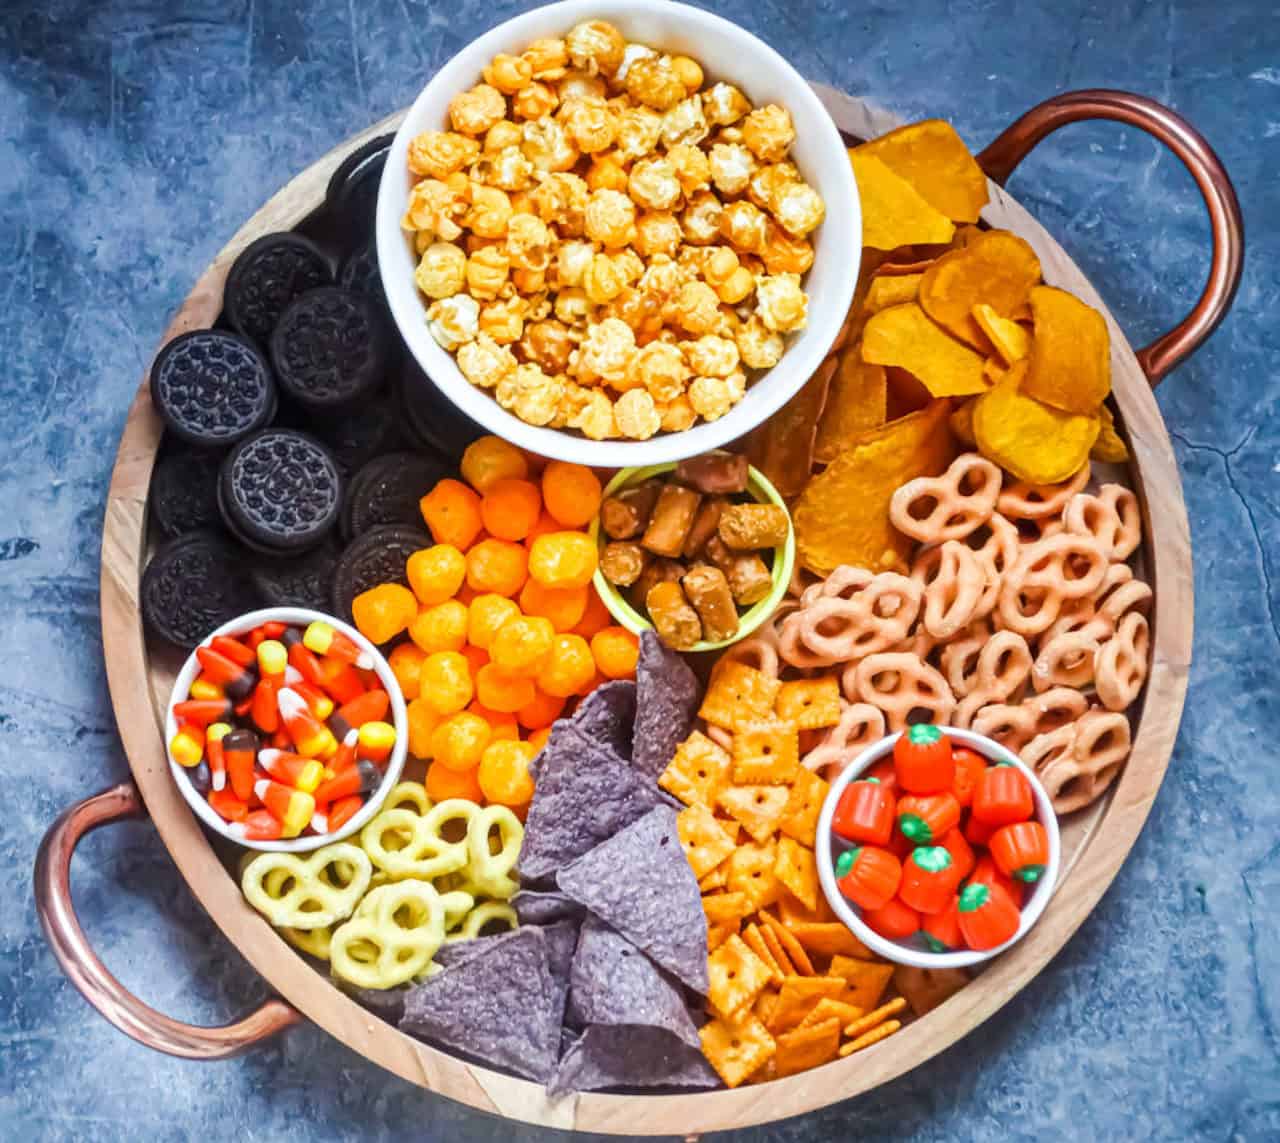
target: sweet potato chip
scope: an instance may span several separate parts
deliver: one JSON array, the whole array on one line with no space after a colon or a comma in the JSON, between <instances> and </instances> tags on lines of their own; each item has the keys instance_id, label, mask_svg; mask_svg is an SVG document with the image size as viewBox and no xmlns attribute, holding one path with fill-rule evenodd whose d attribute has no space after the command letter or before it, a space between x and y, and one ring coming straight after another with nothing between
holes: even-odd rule
<instances>
[{"instance_id":1,"label":"sweet potato chip","mask_svg":"<svg viewBox=\"0 0 1280 1143\"><path fill-rule=\"evenodd\" d=\"M731 777L734 784L751 785L788 785L799 770L799 748L796 724L783 718L771 717L743 723L740 729L734 734L731 751Z\"/></svg>"},{"instance_id":2,"label":"sweet potato chip","mask_svg":"<svg viewBox=\"0 0 1280 1143\"><path fill-rule=\"evenodd\" d=\"M818 427L814 458L818 463L829 464L858 433L884 425L886 419L887 397L886 372L883 367L862 361L860 342L847 346L840 356L838 366L832 378L825 407Z\"/></svg>"},{"instance_id":3,"label":"sweet potato chip","mask_svg":"<svg viewBox=\"0 0 1280 1143\"><path fill-rule=\"evenodd\" d=\"M874 156L909 183L924 199L945 216L957 222L975 223L988 198L986 176L952 126L944 120L928 119L899 128L858 148L859 153Z\"/></svg>"},{"instance_id":4,"label":"sweet potato chip","mask_svg":"<svg viewBox=\"0 0 1280 1143\"><path fill-rule=\"evenodd\" d=\"M780 1078L819 1066L837 1058L840 1041L841 1022L834 1016L824 1022L793 1030L777 1037L776 1066L776 1076Z\"/></svg>"},{"instance_id":5,"label":"sweet potato chip","mask_svg":"<svg viewBox=\"0 0 1280 1143\"><path fill-rule=\"evenodd\" d=\"M889 423L926 408L933 399L928 390L917 378L908 371L899 367L890 367L885 370L887 418Z\"/></svg>"},{"instance_id":6,"label":"sweet potato chip","mask_svg":"<svg viewBox=\"0 0 1280 1143\"><path fill-rule=\"evenodd\" d=\"M734 850L736 844L710 810L704 805L699 803L689 806L677 815L677 832L686 857L696 877L700 879L720 865Z\"/></svg>"},{"instance_id":7,"label":"sweet potato chip","mask_svg":"<svg viewBox=\"0 0 1280 1143\"><path fill-rule=\"evenodd\" d=\"M923 272L918 274L878 275L873 279L864 302L864 308L868 314L873 314L891 306L916 301L918 296L920 283L923 279Z\"/></svg>"},{"instance_id":8,"label":"sweet potato chip","mask_svg":"<svg viewBox=\"0 0 1280 1143\"><path fill-rule=\"evenodd\" d=\"M881 250L892 250L902 246L920 243L932 244L949 242L954 234L954 225L945 215L936 209L907 182L882 162L860 147L850 151L849 156L859 193L863 227L863 245Z\"/></svg>"},{"instance_id":9,"label":"sweet potato chip","mask_svg":"<svg viewBox=\"0 0 1280 1143\"><path fill-rule=\"evenodd\" d=\"M1066 291L1046 286L1039 286L1029 292L1034 331L1026 376L1022 383L1022 393L1070 414L1095 415L1111 388L1109 336L1105 320L1099 312Z\"/></svg>"},{"instance_id":10,"label":"sweet potato chip","mask_svg":"<svg viewBox=\"0 0 1280 1143\"><path fill-rule=\"evenodd\" d=\"M748 1010L758 994L769 982L770 972L765 962L754 953L740 936L731 936L708 957L709 1002L719 1015L732 1020Z\"/></svg>"},{"instance_id":11,"label":"sweet potato chip","mask_svg":"<svg viewBox=\"0 0 1280 1143\"><path fill-rule=\"evenodd\" d=\"M984 377L990 386L996 385L1003 379L1008 370L1001 359L996 356L991 356L984 362L983 371Z\"/></svg>"},{"instance_id":12,"label":"sweet potato chip","mask_svg":"<svg viewBox=\"0 0 1280 1143\"><path fill-rule=\"evenodd\" d=\"M745 912L752 912L772 904L783 890L774 871L776 856L776 846L771 842L760 844L749 842L739 846L728 859L728 887L732 895L742 895L749 905Z\"/></svg>"},{"instance_id":13,"label":"sweet potato chip","mask_svg":"<svg viewBox=\"0 0 1280 1143\"><path fill-rule=\"evenodd\" d=\"M989 459L999 464L1019 479L1036 484L1056 484L1072 476L1087 460L1101 427L1100 417L1067 413L1051 407L1019 391L1028 367L1028 359L1013 365L1004 379L976 402L973 414L973 431L980 451Z\"/></svg>"},{"instance_id":14,"label":"sweet potato chip","mask_svg":"<svg viewBox=\"0 0 1280 1143\"><path fill-rule=\"evenodd\" d=\"M1119 435L1111 409L1104 403L1098 409L1101 423L1099 434L1092 447L1090 455L1093 459L1114 463L1126 463L1130 458L1129 451L1124 441Z\"/></svg>"},{"instance_id":15,"label":"sweet potato chip","mask_svg":"<svg viewBox=\"0 0 1280 1143\"><path fill-rule=\"evenodd\" d=\"M704 720L723 729L735 731L747 722L762 719L770 716L781 683L760 671L736 661L721 660L713 674L697 715Z\"/></svg>"},{"instance_id":16,"label":"sweet potato chip","mask_svg":"<svg viewBox=\"0 0 1280 1143\"><path fill-rule=\"evenodd\" d=\"M976 440L973 433L973 411L976 401L980 398L974 397L962 401L955 407L949 416L948 423L951 431L955 438L970 447L976 447Z\"/></svg>"},{"instance_id":17,"label":"sweet potato chip","mask_svg":"<svg viewBox=\"0 0 1280 1143\"><path fill-rule=\"evenodd\" d=\"M1017 322L1001 316L988 303L975 304L972 310L974 320L995 350L1004 365L1008 366L1027 356L1030 349L1031 333Z\"/></svg>"},{"instance_id":18,"label":"sweet potato chip","mask_svg":"<svg viewBox=\"0 0 1280 1143\"><path fill-rule=\"evenodd\" d=\"M935 398L976 394L986 391L988 384L983 375L983 357L953 337L936 323L919 304L912 302L883 309L870 319L863 331L862 350L864 360L873 364L902 367L917 377Z\"/></svg>"},{"instance_id":19,"label":"sweet potato chip","mask_svg":"<svg viewBox=\"0 0 1280 1143\"><path fill-rule=\"evenodd\" d=\"M789 794L789 787L770 785L725 786L718 795L718 806L740 823L756 843L763 844L769 841L785 808Z\"/></svg>"},{"instance_id":20,"label":"sweet potato chip","mask_svg":"<svg viewBox=\"0 0 1280 1143\"><path fill-rule=\"evenodd\" d=\"M963 247L945 254L925 273L919 288L919 301L924 312L947 332L985 353L990 349L988 339L973 315L973 306L986 304L999 316L1010 318L1029 300L1029 294L1041 279L1041 265L1033 250L1026 241L1008 231L986 231Z\"/></svg>"},{"instance_id":21,"label":"sweet potato chip","mask_svg":"<svg viewBox=\"0 0 1280 1143\"><path fill-rule=\"evenodd\" d=\"M739 1085L771 1058L776 1050L776 1043L763 1024L752 1015L740 1021L712 1020L699 1031L703 1053L728 1088L733 1088Z\"/></svg>"},{"instance_id":22,"label":"sweet potato chip","mask_svg":"<svg viewBox=\"0 0 1280 1143\"><path fill-rule=\"evenodd\" d=\"M948 999L968 983L969 975L961 968L923 968L906 965L897 965L894 971L893 979L895 988L907 1001L915 1015L922 1016Z\"/></svg>"},{"instance_id":23,"label":"sweet potato chip","mask_svg":"<svg viewBox=\"0 0 1280 1143\"><path fill-rule=\"evenodd\" d=\"M687 804L699 803L711 806L720 787L727 781L730 762L728 752L699 731L695 731L678 746L670 763L657 780L660 786Z\"/></svg>"},{"instance_id":24,"label":"sweet potato chip","mask_svg":"<svg viewBox=\"0 0 1280 1143\"><path fill-rule=\"evenodd\" d=\"M913 543L889 523L888 502L898 487L914 477L939 475L955 456L954 444L946 423L949 403L939 400L920 412L855 436L825 471L811 480L794 508L793 519L801 564L822 576L844 563L875 570L904 569ZM895 311L886 311L876 319Z\"/></svg>"},{"instance_id":25,"label":"sweet potato chip","mask_svg":"<svg viewBox=\"0 0 1280 1143\"><path fill-rule=\"evenodd\" d=\"M790 1030L798 1026L803 1018L825 997L838 998L847 988L846 980L837 976L793 976L785 979L781 988L778 1001L773 1010L768 1026L770 1031L776 1035Z\"/></svg>"},{"instance_id":26,"label":"sweet potato chip","mask_svg":"<svg viewBox=\"0 0 1280 1143\"><path fill-rule=\"evenodd\" d=\"M845 926L838 921L816 922L786 921L787 926L807 952L821 956L844 956L871 960L874 954Z\"/></svg>"},{"instance_id":27,"label":"sweet potato chip","mask_svg":"<svg viewBox=\"0 0 1280 1143\"><path fill-rule=\"evenodd\" d=\"M811 909L816 907L820 890L815 856L812 850L787 837L782 837L778 843L775 871L779 881L795 896Z\"/></svg>"},{"instance_id":28,"label":"sweet potato chip","mask_svg":"<svg viewBox=\"0 0 1280 1143\"><path fill-rule=\"evenodd\" d=\"M742 939L770 970L772 981L780 986L784 977L792 974L783 970L766 943L763 934L759 925L753 922L742 931Z\"/></svg>"},{"instance_id":29,"label":"sweet potato chip","mask_svg":"<svg viewBox=\"0 0 1280 1143\"><path fill-rule=\"evenodd\" d=\"M811 474L818 425L829 396L829 386L839 364L838 359L833 356L825 359L812 376L790 400L750 435L748 452L751 462L772 482L782 496L789 498L799 495Z\"/></svg>"}]
</instances>

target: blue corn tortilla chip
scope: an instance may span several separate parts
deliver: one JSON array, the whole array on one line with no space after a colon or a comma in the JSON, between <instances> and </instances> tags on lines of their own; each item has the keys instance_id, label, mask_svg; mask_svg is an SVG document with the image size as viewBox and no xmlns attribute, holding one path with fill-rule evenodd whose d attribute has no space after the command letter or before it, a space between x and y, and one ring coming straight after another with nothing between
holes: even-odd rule
<instances>
[{"instance_id":1,"label":"blue corn tortilla chip","mask_svg":"<svg viewBox=\"0 0 1280 1143\"><path fill-rule=\"evenodd\" d=\"M344 987L348 994L369 1012L392 1024L398 1024L402 1017L409 989L401 987L383 990L350 988Z\"/></svg>"},{"instance_id":2,"label":"blue corn tortilla chip","mask_svg":"<svg viewBox=\"0 0 1280 1143\"><path fill-rule=\"evenodd\" d=\"M615 754L598 746L588 746L571 736L546 745L525 825L525 832L516 870L525 884L552 877L558 870L646 813L659 802L657 787Z\"/></svg>"},{"instance_id":3,"label":"blue corn tortilla chip","mask_svg":"<svg viewBox=\"0 0 1280 1143\"><path fill-rule=\"evenodd\" d=\"M436 952L433 957L433 962L443 968L452 966L470 957L485 948L487 944L508 935L504 933L446 941Z\"/></svg>"},{"instance_id":4,"label":"blue corn tortilla chip","mask_svg":"<svg viewBox=\"0 0 1280 1143\"><path fill-rule=\"evenodd\" d=\"M633 736L632 764L651 781L655 781L668 765L677 747L691 733L699 703L699 683L692 670L680 654L666 647L651 629L641 634L636 676L636 711Z\"/></svg>"},{"instance_id":5,"label":"blue corn tortilla chip","mask_svg":"<svg viewBox=\"0 0 1280 1143\"><path fill-rule=\"evenodd\" d=\"M704 996L708 989L707 964L707 931L698 884L678 842L676 810L665 805L659 805L558 872L557 886L619 932L685 985Z\"/></svg>"},{"instance_id":6,"label":"blue corn tortilla chip","mask_svg":"<svg viewBox=\"0 0 1280 1143\"><path fill-rule=\"evenodd\" d=\"M663 1029L645 1026L614 1026L592 1025L575 1041L568 1045L548 1089L548 1095L554 1099L571 1092L599 1090L609 1088L715 1088L721 1086L719 1078L699 1051Z\"/></svg>"},{"instance_id":7,"label":"blue corn tortilla chip","mask_svg":"<svg viewBox=\"0 0 1280 1143\"><path fill-rule=\"evenodd\" d=\"M549 963L548 943L543 929L531 926L484 941L482 948L439 972L409 991L400 1028L405 1032L483 1062L544 1083L553 1075L559 1057L561 1020Z\"/></svg>"},{"instance_id":8,"label":"blue corn tortilla chip","mask_svg":"<svg viewBox=\"0 0 1280 1143\"><path fill-rule=\"evenodd\" d=\"M521 889L511 899L510 904L514 907L520 924L548 925L556 921L568 919L581 919L584 911L581 905L564 894L557 891L544 891Z\"/></svg>"},{"instance_id":9,"label":"blue corn tortilla chip","mask_svg":"<svg viewBox=\"0 0 1280 1143\"><path fill-rule=\"evenodd\" d=\"M688 1013L681 989L629 940L590 914L582 926L573 957L570 979L568 1022L576 1026L605 1025L633 1025L663 1028L694 1048L699 1048L698 1032Z\"/></svg>"},{"instance_id":10,"label":"blue corn tortilla chip","mask_svg":"<svg viewBox=\"0 0 1280 1143\"><path fill-rule=\"evenodd\" d=\"M622 758L631 760L633 748L633 730L637 709L637 684L629 680L616 680L600 685L584 698L568 721L576 734L590 742L607 744Z\"/></svg>"},{"instance_id":11,"label":"blue corn tortilla chip","mask_svg":"<svg viewBox=\"0 0 1280 1143\"><path fill-rule=\"evenodd\" d=\"M551 979L553 1003L558 1025L563 1023L571 979L572 966L579 937L579 922L575 920L563 920L542 928L547 949L549 974Z\"/></svg>"}]
</instances>

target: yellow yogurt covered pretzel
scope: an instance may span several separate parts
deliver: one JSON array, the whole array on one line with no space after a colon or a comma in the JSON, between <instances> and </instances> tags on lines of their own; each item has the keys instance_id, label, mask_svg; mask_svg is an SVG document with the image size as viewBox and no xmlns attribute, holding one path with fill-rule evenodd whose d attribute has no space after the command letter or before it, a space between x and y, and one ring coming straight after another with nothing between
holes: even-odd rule
<instances>
[{"instance_id":1,"label":"yellow yogurt covered pretzel","mask_svg":"<svg viewBox=\"0 0 1280 1143\"><path fill-rule=\"evenodd\" d=\"M275 926L312 931L332 925L351 915L367 890L372 872L370 857L354 844L340 842L319 849L305 857L286 853L261 853L246 865L240 886L247 901Z\"/></svg>"},{"instance_id":2,"label":"yellow yogurt covered pretzel","mask_svg":"<svg viewBox=\"0 0 1280 1143\"><path fill-rule=\"evenodd\" d=\"M376 888L367 894L353 918L337 928L333 935L330 953L332 971L336 976L359 987L374 989L388 989L407 982L427 969L445 937L445 907L440 895L428 881L408 879Z\"/></svg>"},{"instance_id":3,"label":"yellow yogurt covered pretzel","mask_svg":"<svg viewBox=\"0 0 1280 1143\"><path fill-rule=\"evenodd\" d=\"M504 902L490 901L477 906L468 913L460 928L446 938L449 942L472 939L482 935L485 927L496 922L504 924L508 929L518 928L518 920L514 907Z\"/></svg>"},{"instance_id":4,"label":"yellow yogurt covered pretzel","mask_svg":"<svg viewBox=\"0 0 1280 1143\"><path fill-rule=\"evenodd\" d=\"M448 799L435 805L424 816L403 808L385 811L376 816L361 832L361 844L375 866L393 878L417 878L427 880L463 869L468 860L465 832L474 816L480 812L480 806L463 799ZM456 840L447 839L444 830L451 822L462 822L461 836Z\"/></svg>"},{"instance_id":5,"label":"yellow yogurt covered pretzel","mask_svg":"<svg viewBox=\"0 0 1280 1143\"><path fill-rule=\"evenodd\" d=\"M388 794L382 805L383 811L404 807L411 808L420 815L426 815L432 806L423 784L412 781L404 781L397 784Z\"/></svg>"},{"instance_id":6,"label":"yellow yogurt covered pretzel","mask_svg":"<svg viewBox=\"0 0 1280 1143\"><path fill-rule=\"evenodd\" d=\"M468 857L467 874L469 886L478 894L507 901L518 890L519 885L512 875L522 844L524 831L523 825L510 809L501 805L489 805L472 817L468 825L466 843ZM499 846L496 852L492 849L491 841L495 836Z\"/></svg>"}]
</instances>

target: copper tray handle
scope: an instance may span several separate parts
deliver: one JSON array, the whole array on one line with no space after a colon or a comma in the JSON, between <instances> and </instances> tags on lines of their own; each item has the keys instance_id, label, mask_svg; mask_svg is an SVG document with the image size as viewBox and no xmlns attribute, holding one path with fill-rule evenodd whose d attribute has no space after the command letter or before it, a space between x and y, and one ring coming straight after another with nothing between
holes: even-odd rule
<instances>
[{"instance_id":1,"label":"copper tray handle","mask_svg":"<svg viewBox=\"0 0 1280 1143\"><path fill-rule=\"evenodd\" d=\"M1201 134L1174 111L1146 97L1117 90L1091 89L1062 94L1037 105L1017 120L976 157L990 179L1003 185L1015 168L1042 139L1064 125L1085 120L1106 119L1137 127L1166 145L1180 159L1198 185L1209 213L1212 239L1212 256L1206 288L1190 313L1172 329L1135 354L1153 388L1205 342L1229 310L1241 279L1244 248L1243 220L1235 190L1219 158Z\"/></svg>"},{"instance_id":2,"label":"copper tray handle","mask_svg":"<svg viewBox=\"0 0 1280 1143\"><path fill-rule=\"evenodd\" d=\"M90 947L73 908L70 881L70 863L76 846L84 835L102 825L145 816L146 811L136 786L128 781L73 804L51 825L40 845L35 864L34 889L38 915L54 955L70 981L105 1018L124 1033L148 1047L185 1059L214 1060L237 1055L304 1019L298 1011L280 999L270 999L246 1018L221 1027L206 1028L175 1021L148 1006L121 985Z\"/></svg>"}]
</instances>

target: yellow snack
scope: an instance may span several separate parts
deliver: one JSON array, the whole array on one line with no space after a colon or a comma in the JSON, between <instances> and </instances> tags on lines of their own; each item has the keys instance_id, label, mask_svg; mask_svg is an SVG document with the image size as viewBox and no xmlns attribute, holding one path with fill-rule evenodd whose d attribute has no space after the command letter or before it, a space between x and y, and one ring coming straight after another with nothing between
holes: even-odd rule
<instances>
[{"instance_id":1,"label":"yellow snack","mask_svg":"<svg viewBox=\"0 0 1280 1143\"><path fill-rule=\"evenodd\" d=\"M799 767L798 734L796 724L779 718L767 718L741 723L734 734L731 752L732 764L731 776L734 783L747 786L760 784L785 785L791 781Z\"/></svg>"},{"instance_id":2,"label":"yellow snack","mask_svg":"<svg viewBox=\"0 0 1280 1143\"><path fill-rule=\"evenodd\" d=\"M868 321L863 333L862 356L867 363L905 368L918 379L933 397L963 396L985 392L989 386L983 374L983 357L949 335L933 321L918 303L908 303L883 310Z\"/></svg>"},{"instance_id":3,"label":"yellow snack","mask_svg":"<svg viewBox=\"0 0 1280 1143\"><path fill-rule=\"evenodd\" d=\"M432 805L421 782L403 781L392 788L383 803L382 810L384 811L395 808L412 807L414 811L421 815L425 815Z\"/></svg>"},{"instance_id":4,"label":"yellow snack","mask_svg":"<svg viewBox=\"0 0 1280 1143\"><path fill-rule=\"evenodd\" d=\"M332 926L325 926L317 929L304 930L287 927L281 927L279 931L289 943L303 952L319 960L329 961L333 930Z\"/></svg>"},{"instance_id":5,"label":"yellow snack","mask_svg":"<svg viewBox=\"0 0 1280 1143\"><path fill-rule=\"evenodd\" d=\"M514 895L520 886L512 875L524 836L524 827L510 808L500 805L489 805L470 816L467 826L466 847L468 884L481 894L504 901Z\"/></svg>"},{"instance_id":6,"label":"yellow snack","mask_svg":"<svg viewBox=\"0 0 1280 1143\"><path fill-rule=\"evenodd\" d=\"M329 959L334 975L361 988L388 989L405 983L426 970L445 937L445 910L439 894L428 881L408 880L372 889L361 903L355 916L334 931Z\"/></svg>"},{"instance_id":7,"label":"yellow snack","mask_svg":"<svg viewBox=\"0 0 1280 1143\"><path fill-rule=\"evenodd\" d=\"M778 826L781 833L809 847L814 846L817 820L830 785L823 779L809 770L802 768L797 771L791 786L788 802ZM810 905L811 910L817 905Z\"/></svg>"},{"instance_id":8,"label":"yellow snack","mask_svg":"<svg viewBox=\"0 0 1280 1143\"><path fill-rule=\"evenodd\" d=\"M708 957L709 1001L719 1015L730 1018L746 1011L769 981L770 975L768 967L739 936L730 938Z\"/></svg>"},{"instance_id":9,"label":"yellow snack","mask_svg":"<svg viewBox=\"0 0 1280 1143\"><path fill-rule=\"evenodd\" d=\"M978 397L972 397L957 404L949 416L948 423L951 431L957 440L970 447L976 447L976 441L973 431L973 413Z\"/></svg>"},{"instance_id":10,"label":"yellow snack","mask_svg":"<svg viewBox=\"0 0 1280 1143\"><path fill-rule=\"evenodd\" d=\"M987 231L960 248L945 253L924 273L919 289L920 304L925 313L949 333L985 353L989 342L972 313L974 305L987 304L999 316L1012 319L1025 308L1033 289L1041 279L1041 268L1037 256L1025 240L1007 231Z\"/></svg>"},{"instance_id":11,"label":"yellow snack","mask_svg":"<svg viewBox=\"0 0 1280 1143\"><path fill-rule=\"evenodd\" d=\"M873 278L862 306L867 314L873 314L891 306L916 301L924 274L878 275Z\"/></svg>"},{"instance_id":12,"label":"yellow snack","mask_svg":"<svg viewBox=\"0 0 1280 1143\"><path fill-rule=\"evenodd\" d=\"M829 464L848 443L861 432L881 426L886 421L888 388L885 369L881 366L867 363L862 358L860 344L854 344L844 349L830 383L825 406L818 424L814 456L818 463Z\"/></svg>"},{"instance_id":13,"label":"yellow snack","mask_svg":"<svg viewBox=\"0 0 1280 1143\"><path fill-rule=\"evenodd\" d=\"M937 210L906 181L873 155L857 147L848 153L859 191L863 228L863 245L881 250L892 250L898 247L919 244L931 245L950 242L955 232L954 224Z\"/></svg>"},{"instance_id":14,"label":"yellow snack","mask_svg":"<svg viewBox=\"0 0 1280 1143\"><path fill-rule=\"evenodd\" d=\"M793 722L798 730L811 730L837 725L841 714L839 681L833 676L820 678L796 680L783 683L775 700L775 710L779 717Z\"/></svg>"},{"instance_id":15,"label":"yellow snack","mask_svg":"<svg viewBox=\"0 0 1280 1143\"><path fill-rule=\"evenodd\" d=\"M1095 415L1111 388L1109 336L1105 321L1099 312L1065 291L1040 285L1030 292L1030 301L1034 330L1026 374L1020 389L1026 395L1068 413Z\"/></svg>"},{"instance_id":16,"label":"yellow snack","mask_svg":"<svg viewBox=\"0 0 1280 1143\"><path fill-rule=\"evenodd\" d=\"M727 752L700 731L694 731L677 749L670 763L658 779L658 785L689 805L699 803L709 806L714 805L716 794L728 778L730 758Z\"/></svg>"},{"instance_id":17,"label":"yellow snack","mask_svg":"<svg viewBox=\"0 0 1280 1143\"><path fill-rule=\"evenodd\" d=\"M975 322L1007 367L1028 355L1031 345L1031 334L1025 327L998 314L991 305L984 303L973 305L972 314Z\"/></svg>"},{"instance_id":18,"label":"yellow snack","mask_svg":"<svg viewBox=\"0 0 1280 1143\"><path fill-rule=\"evenodd\" d=\"M861 1008L870 1015L862 1019L869 1020L877 1014L872 1012L880 1001L893 973L893 965L865 960L843 955L833 956L828 972L832 975L842 977L847 985L840 998ZM880 1014L881 1019L899 1009L894 1009L889 1012ZM856 1035L860 1032L848 1032L849 1035ZM868 1022L867 1027L874 1026Z\"/></svg>"},{"instance_id":19,"label":"yellow snack","mask_svg":"<svg viewBox=\"0 0 1280 1143\"><path fill-rule=\"evenodd\" d=\"M785 810L789 792L786 786L768 785L736 785L723 788L717 796L717 807L728 814L743 827L755 842L762 845L769 843L778 822Z\"/></svg>"},{"instance_id":20,"label":"yellow snack","mask_svg":"<svg viewBox=\"0 0 1280 1143\"><path fill-rule=\"evenodd\" d=\"M859 152L877 159L911 185L921 197L948 218L956 222L976 222L982 208L988 201L986 177L953 127L944 120L930 119L901 127L858 148Z\"/></svg>"},{"instance_id":21,"label":"yellow snack","mask_svg":"<svg viewBox=\"0 0 1280 1143\"><path fill-rule=\"evenodd\" d=\"M735 848L734 840L706 805L697 803L682 810L677 819L678 834L683 850L696 877L701 878L718 866Z\"/></svg>"},{"instance_id":22,"label":"yellow snack","mask_svg":"<svg viewBox=\"0 0 1280 1143\"><path fill-rule=\"evenodd\" d=\"M512 930L518 927L518 919L514 908L504 901L489 901L476 906L467 913L459 928L448 937L449 941L473 939L488 934L484 931L488 925L501 924Z\"/></svg>"},{"instance_id":23,"label":"yellow snack","mask_svg":"<svg viewBox=\"0 0 1280 1143\"><path fill-rule=\"evenodd\" d=\"M840 1044L840 1020L833 1017L823 1022L806 1027L801 1027L777 1037L776 1066L776 1076L780 1078L819 1066L837 1058Z\"/></svg>"},{"instance_id":24,"label":"yellow snack","mask_svg":"<svg viewBox=\"0 0 1280 1143\"><path fill-rule=\"evenodd\" d=\"M799 1026L804 1017L824 998L840 998L846 989L846 982L842 977L832 975L828 976L790 976L783 982L778 1001L770 1015L769 1030L776 1035Z\"/></svg>"},{"instance_id":25,"label":"yellow snack","mask_svg":"<svg viewBox=\"0 0 1280 1143\"><path fill-rule=\"evenodd\" d=\"M402 808L384 811L373 818L361 832L360 839L364 851L375 866L393 878L417 878L428 879L460 870L468 863L469 855L466 840L450 841L444 837L443 828L448 822L461 819L468 828L472 818L480 813L480 806L464 799L448 799L434 805L424 816Z\"/></svg>"},{"instance_id":26,"label":"yellow snack","mask_svg":"<svg viewBox=\"0 0 1280 1143\"><path fill-rule=\"evenodd\" d=\"M1124 463L1130 459L1129 451L1124 441L1119 435L1115 425L1114 417L1109 407L1104 403L1098 408L1101 423L1099 434L1089 454L1093 459L1115 463Z\"/></svg>"},{"instance_id":27,"label":"yellow snack","mask_svg":"<svg viewBox=\"0 0 1280 1143\"><path fill-rule=\"evenodd\" d=\"M775 869L776 876L781 883L808 908L813 909L817 907L819 888L816 860L813 851L788 837L779 839Z\"/></svg>"},{"instance_id":28,"label":"yellow snack","mask_svg":"<svg viewBox=\"0 0 1280 1143\"><path fill-rule=\"evenodd\" d=\"M769 717L781 684L778 680L742 663L730 660L721 660L705 694L698 715L706 721L728 730L737 730L743 723Z\"/></svg>"},{"instance_id":29,"label":"yellow snack","mask_svg":"<svg viewBox=\"0 0 1280 1143\"><path fill-rule=\"evenodd\" d=\"M333 925L351 915L367 890L372 872L370 858L362 849L346 841L323 847L306 856L283 853L262 853L248 862L242 875L241 888L248 902L275 926L304 930L314 930Z\"/></svg>"}]
</instances>

